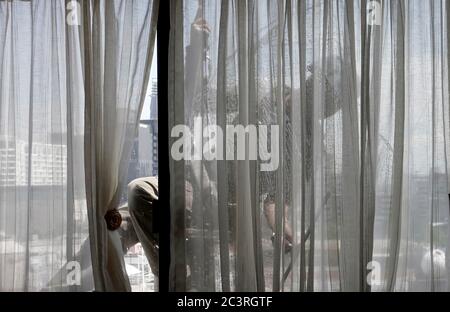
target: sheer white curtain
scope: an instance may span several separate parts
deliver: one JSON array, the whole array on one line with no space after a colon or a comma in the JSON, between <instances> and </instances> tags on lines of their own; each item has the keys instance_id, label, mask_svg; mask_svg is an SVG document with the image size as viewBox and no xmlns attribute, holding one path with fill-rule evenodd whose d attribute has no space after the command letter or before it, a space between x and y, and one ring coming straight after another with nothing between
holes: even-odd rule
<instances>
[{"instance_id":1,"label":"sheer white curtain","mask_svg":"<svg viewBox=\"0 0 450 312\"><path fill-rule=\"evenodd\" d=\"M145 96L151 63L159 2L147 0L81 1L46 0L24 1L0 1L0 219L0 290L34 291L47 290L93 290L102 291L129 291L130 287L123 262L122 247L116 232L108 231L104 217L107 211L117 208L122 185ZM81 281L73 280L78 266L81 271Z\"/></svg>"},{"instance_id":2,"label":"sheer white curtain","mask_svg":"<svg viewBox=\"0 0 450 312\"><path fill-rule=\"evenodd\" d=\"M449 115L448 62L449 9L447 1L384 1L383 6L382 29L371 34L373 67L374 76L369 91L376 95L370 105L376 108L370 122L377 126L375 130L378 136L372 145L377 148L375 196L374 260L379 262L383 270L382 281L372 289L391 291L448 291L448 261L449 231L448 148L449 144L448 119Z\"/></svg>"},{"instance_id":3,"label":"sheer white curtain","mask_svg":"<svg viewBox=\"0 0 450 312\"><path fill-rule=\"evenodd\" d=\"M173 290L276 291L442 291L448 288L449 201L448 196L448 103L449 9L446 1L401 0L381 1L350 0L218 1L186 0L172 2L169 84L170 126L185 125L185 131L173 131L171 168L172 184L172 257L170 282ZM265 136L280 150L279 169L269 173L261 170L267 162L267 153L259 153L257 160L252 160L252 133L247 134L246 158L221 161L220 152L234 146L234 134L223 131L223 141L216 125L225 130L227 125L256 125L259 136ZM180 133L191 133L181 149ZM279 135L275 135L272 125L279 125ZM264 142L258 139L258 153Z\"/></svg>"},{"instance_id":4,"label":"sheer white curtain","mask_svg":"<svg viewBox=\"0 0 450 312\"><path fill-rule=\"evenodd\" d=\"M117 231L108 231L105 216L107 212L118 208L124 181L146 94L152 60L158 10L158 1L141 0L137 1L118 0L112 1L90 1L84 6L85 18L85 56L86 124L85 144L87 197L90 225L90 236L95 288L99 291L131 291L125 268L121 243Z\"/></svg>"},{"instance_id":5,"label":"sheer white curtain","mask_svg":"<svg viewBox=\"0 0 450 312\"><path fill-rule=\"evenodd\" d=\"M81 28L66 24L66 1L0 1L0 291L21 291L90 290L92 285L92 276L82 274L82 279L67 275L78 268L89 268L91 264L89 254L82 259L78 253L84 240L88 237L88 224L86 208L84 158L83 152L84 116L83 68L81 54Z\"/></svg>"}]
</instances>

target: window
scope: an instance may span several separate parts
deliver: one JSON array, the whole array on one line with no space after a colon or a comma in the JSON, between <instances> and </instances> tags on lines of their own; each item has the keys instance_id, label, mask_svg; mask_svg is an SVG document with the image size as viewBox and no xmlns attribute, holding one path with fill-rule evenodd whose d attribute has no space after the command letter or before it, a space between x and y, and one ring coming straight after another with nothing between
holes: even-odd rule
<instances>
[{"instance_id":1,"label":"window","mask_svg":"<svg viewBox=\"0 0 450 312\"><path fill-rule=\"evenodd\" d=\"M148 85L146 98L142 112L141 119L137 135L135 139L133 148L129 164L127 178L123 191L121 200L122 206L127 204L127 185L135 179L143 177L158 176L158 127L157 110L158 106L157 95L157 54L155 48L152 64L152 68ZM126 269L134 292L150 292L155 291L155 283L157 283L151 269L141 244L142 243L138 243L129 249L125 256Z\"/></svg>"}]
</instances>

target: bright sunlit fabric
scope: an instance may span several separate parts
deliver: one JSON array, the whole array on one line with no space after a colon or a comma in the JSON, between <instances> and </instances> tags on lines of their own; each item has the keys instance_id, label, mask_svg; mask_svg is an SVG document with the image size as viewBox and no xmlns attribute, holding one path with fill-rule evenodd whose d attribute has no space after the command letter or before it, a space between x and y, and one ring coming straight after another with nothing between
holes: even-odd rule
<instances>
[{"instance_id":1,"label":"bright sunlit fabric","mask_svg":"<svg viewBox=\"0 0 450 312\"><path fill-rule=\"evenodd\" d=\"M90 267L91 261L89 253L83 259L78 253L84 240L88 237L88 224L86 206L83 145L84 121L83 65L81 56L80 27L67 27L65 1L0 1L0 206L0 291L71 291L92 289L92 276L83 275L81 280L74 276L68 278L66 273L77 269Z\"/></svg>"},{"instance_id":2,"label":"bright sunlit fabric","mask_svg":"<svg viewBox=\"0 0 450 312\"><path fill-rule=\"evenodd\" d=\"M106 0L94 1L36 0L30 1L0 0L0 291L130 291L130 287L123 259L122 247L117 232L108 231L104 217L108 210L118 208L124 179L148 84L156 27L158 1L142 0Z\"/></svg>"},{"instance_id":3,"label":"bright sunlit fabric","mask_svg":"<svg viewBox=\"0 0 450 312\"><path fill-rule=\"evenodd\" d=\"M90 222L90 236L95 286L96 291L130 291L131 289L124 262L122 245L117 231L108 231L104 217L107 211L118 208L122 191L135 138L137 134L141 112L144 104L150 74L156 30L159 1L140 0L136 1L122 0L89 1L84 7L85 17L84 25L86 34L84 38L86 79L86 130L85 134L86 174L91 178L86 180L88 211Z\"/></svg>"},{"instance_id":4,"label":"bright sunlit fabric","mask_svg":"<svg viewBox=\"0 0 450 312\"><path fill-rule=\"evenodd\" d=\"M174 157L174 147L179 147L179 131L172 131L171 192L172 240L171 289L194 291L447 291L449 286L449 248L448 149L449 145L448 106L449 9L446 1L402 0L379 1L309 0L223 1L186 0L171 2L171 30L169 64L169 94L170 126L184 125L191 135L185 138L181 157ZM257 126L257 133L277 143L280 154L277 171L261 171L268 159L265 154L258 154L257 160L252 160L252 133L247 134L245 159L222 159L219 152L237 145L226 131L218 135L218 128L226 129L228 125ZM264 129L271 125L279 125L279 134L274 137Z\"/></svg>"}]
</instances>

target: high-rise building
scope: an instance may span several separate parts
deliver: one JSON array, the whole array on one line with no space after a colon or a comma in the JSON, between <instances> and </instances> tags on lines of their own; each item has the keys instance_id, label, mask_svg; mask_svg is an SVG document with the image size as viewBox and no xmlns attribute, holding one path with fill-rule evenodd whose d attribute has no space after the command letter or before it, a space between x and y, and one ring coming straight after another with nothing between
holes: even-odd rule
<instances>
[{"instance_id":1,"label":"high-rise building","mask_svg":"<svg viewBox=\"0 0 450 312\"><path fill-rule=\"evenodd\" d=\"M63 145L39 143L33 143L31 150L31 160L29 156L30 149L28 142L19 140L3 139L0 142L0 186L44 186L65 185L67 182L67 146ZM28 169L31 163L31 170Z\"/></svg>"},{"instance_id":2,"label":"high-rise building","mask_svg":"<svg viewBox=\"0 0 450 312\"><path fill-rule=\"evenodd\" d=\"M153 83L151 98L151 103L150 110L151 110L149 123L150 125L150 131L152 138L152 175L157 177L158 173L158 100L157 83L156 79Z\"/></svg>"}]
</instances>

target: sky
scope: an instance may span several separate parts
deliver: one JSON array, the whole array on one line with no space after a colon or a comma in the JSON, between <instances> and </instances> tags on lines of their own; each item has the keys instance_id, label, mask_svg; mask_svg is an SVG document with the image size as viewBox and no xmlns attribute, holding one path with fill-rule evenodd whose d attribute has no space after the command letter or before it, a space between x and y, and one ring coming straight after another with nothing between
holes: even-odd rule
<instances>
[{"instance_id":1,"label":"sky","mask_svg":"<svg viewBox=\"0 0 450 312\"><path fill-rule=\"evenodd\" d=\"M155 46L153 57L149 82L147 93L141 117L142 120L148 120L150 116L150 109L151 97L152 81L157 78L157 52L156 45L157 47L157 43L155 40L154 48Z\"/></svg>"}]
</instances>

